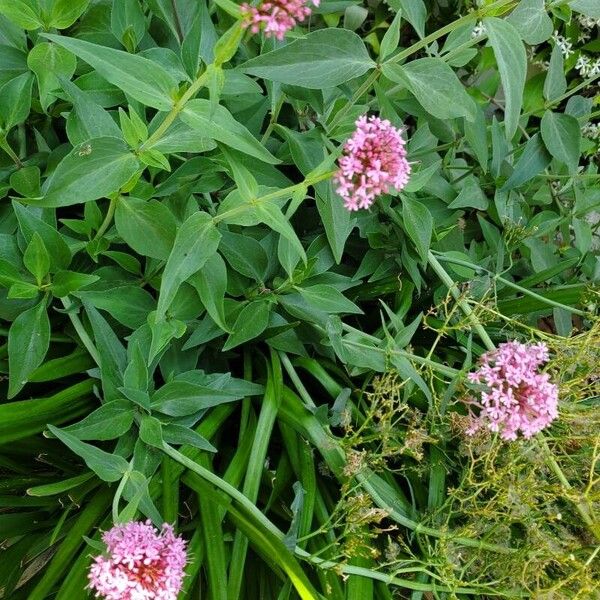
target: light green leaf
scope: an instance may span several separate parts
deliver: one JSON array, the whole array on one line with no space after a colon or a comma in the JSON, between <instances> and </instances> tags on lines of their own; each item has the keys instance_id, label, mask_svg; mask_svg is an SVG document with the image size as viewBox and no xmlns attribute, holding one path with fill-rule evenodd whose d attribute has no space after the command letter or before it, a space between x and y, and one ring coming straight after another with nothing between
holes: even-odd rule
<instances>
[{"instance_id":1,"label":"light green leaf","mask_svg":"<svg viewBox=\"0 0 600 600\"><path fill-rule=\"evenodd\" d=\"M600 19L600 4L595 0L573 0L569 3L569 7L576 11L581 13L591 18Z\"/></svg>"},{"instance_id":2,"label":"light green leaf","mask_svg":"<svg viewBox=\"0 0 600 600\"><path fill-rule=\"evenodd\" d=\"M32 95L33 76L29 73L24 73L10 80L0 88L0 129L7 131L26 120L30 111Z\"/></svg>"},{"instance_id":3,"label":"light green leaf","mask_svg":"<svg viewBox=\"0 0 600 600\"><path fill-rule=\"evenodd\" d=\"M464 208L474 208L480 210L486 210L488 207L488 200L475 178L469 178L458 195L447 207L451 209Z\"/></svg>"},{"instance_id":4,"label":"light green leaf","mask_svg":"<svg viewBox=\"0 0 600 600\"><path fill-rule=\"evenodd\" d=\"M202 268L191 278L190 282L196 289L204 306L211 317L224 331L228 330L225 314L224 305L224 299L227 287L227 267L218 252L209 257Z\"/></svg>"},{"instance_id":5,"label":"light green leaf","mask_svg":"<svg viewBox=\"0 0 600 600\"><path fill-rule=\"evenodd\" d=\"M162 433L164 441L171 444L180 445L189 445L198 449L210 452L216 452L217 450L208 440L195 431L187 427L176 424L167 424L162 426Z\"/></svg>"},{"instance_id":6,"label":"light green leaf","mask_svg":"<svg viewBox=\"0 0 600 600\"><path fill-rule=\"evenodd\" d=\"M541 135L545 145L552 156L568 166L570 173L576 172L580 157L581 141L581 131L578 121L572 116L560 113L555 113L549 110L544 113L541 122Z\"/></svg>"},{"instance_id":7,"label":"light green leaf","mask_svg":"<svg viewBox=\"0 0 600 600\"><path fill-rule=\"evenodd\" d=\"M129 52L134 52L144 35L146 30L146 26L145 17L140 4L139 0L113 0L111 15L111 31L120 43L122 43Z\"/></svg>"},{"instance_id":8,"label":"light green leaf","mask_svg":"<svg viewBox=\"0 0 600 600\"><path fill-rule=\"evenodd\" d=\"M490 16L483 21L491 45L494 51L505 96L505 133L508 140L512 139L517 129L522 106L523 97L527 66L526 52L517 30L509 22Z\"/></svg>"},{"instance_id":9,"label":"light green leaf","mask_svg":"<svg viewBox=\"0 0 600 600\"><path fill-rule=\"evenodd\" d=\"M54 0L50 14L49 26L58 29L65 29L69 27L81 16L88 6L91 0Z\"/></svg>"},{"instance_id":10,"label":"light green leaf","mask_svg":"<svg viewBox=\"0 0 600 600\"><path fill-rule=\"evenodd\" d=\"M238 122L225 107L218 104L213 112L210 100L197 99L189 101L181 115L181 120L204 137L211 138L250 156L271 164L276 164L280 162L251 134L246 127Z\"/></svg>"},{"instance_id":11,"label":"light green leaf","mask_svg":"<svg viewBox=\"0 0 600 600\"><path fill-rule=\"evenodd\" d=\"M97 73L126 93L143 104L164 111L170 110L174 102L173 97L177 87L177 83L170 73L157 62L138 56L78 39L48 34L43 35L49 39L73 53L93 67Z\"/></svg>"},{"instance_id":12,"label":"light green leaf","mask_svg":"<svg viewBox=\"0 0 600 600\"><path fill-rule=\"evenodd\" d=\"M537 133L528 140L522 153L515 165L513 172L502 188L502 190L506 190L518 187L536 176L544 170L549 164L551 159L539 133Z\"/></svg>"},{"instance_id":13,"label":"light green leaf","mask_svg":"<svg viewBox=\"0 0 600 600\"><path fill-rule=\"evenodd\" d=\"M44 277L48 274L50 267L50 257L42 239L37 232L35 232L24 253L23 260L24 264L28 270L35 278L38 286L42 284Z\"/></svg>"},{"instance_id":14,"label":"light green leaf","mask_svg":"<svg viewBox=\"0 0 600 600\"><path fill-rule=\"evenodd\" d=\"M42 300L39 304L21 313L13 322L8 333L9 387L8 392L8 398L14 397L24 386L27 382L29 377L42 362L49 348L50 336L50 324L46 309L46 301Z\"/></svg>"},{"instance_id":15,"label":"light green leaf","mask_svg":"<svg viewBox=\"0 0 600 600\"><path fill-rule=\"evenodd\" d=\"M540 44L548 39L552 35L553 29L553 24L552 20L546 11L544 0L521 0L511 14L508 16L507 21L518 31L522 38L527 44L532 45Z\"/></svg>"},{"instance_id":16,"label":"light green leaf","mask_svg":"<svg viewBox=\"0 0 600 600\"><path fill-rule=\"evenodd\" d=\"M267 300L256 300L246 305L239 314L232 328L232 332L227 339L223 347L224 351L233 348L258 337L267 327L270 313L272 308L272 303Z\"/></svg>"},{"instance_id":17,"label":"light green leaf","mask_svg":"<svg viewBox=\"0 0 600 600\"><path fill-rule=\"evenodd\" d=\"M424 109L435 117L442 119L449 119L459 117L465 117L472 121L475 117L475 104L454 72L443 60L436 58L421 58L402 65L391 63L385 63L382 67L383 74L392 81L405 85L415 96ZM451 103L447 100L452 97Z\"/></svg>"},{"instance_id":18,"label":"light green leaf","mask_svg":"<svg viewBox=\"0 0 600 600\"><path fill-rule=\"evenodd\" d=\"M27 59L28 66L35 74L37 78L42 106L45 111L54 98L49 94L59 88L60 84L58 79L59 75L68 79L74 74L77 64L75 55L61 47L55 44L44 42L40 42L30 52Z\"/></svg>"},{"instance_id":19,"label":"light green leaf","mask_svg":"<svg viewBox=\"0 0 600 600\"><path fill-rule=\"evenodd\" d=\"M361 38L353 32L343 29L332 28L315 31L280 48L251 59L239 67L244 72L269 80L314 89L320 89L334 87L364 74L375 66Z\"/></svg>"},{"instance_id":20,"label":"light green leaf","mask_svg":"<svg viewBox=\"0 0 600 600\"><path fill-rule=\"evenodd\" d=\"M402 214L405 230L414 243L417 250L423 262L426 262L429 249L433 230L433 219L431 213L424 204L404 196L402 198Z\"/></svg>"},{"instance_id":21,"label":"light green leaf","mask_svg":"<svg viewBox=\"0 0 600 600\"><path fill-rule=\"evenodd\" d=\"M59 164L50 178L43 198L29 202L47 207L56 207L82 203L105 197L116 192L130 180L139 168L138 160L121 139L109 137L103 137L90 140L75 147Z\"/></svg>"},{"instance_id":22,"label":"light green leaf","mask_svg":"<svg viewBox=\"0 0 600 600\"><path fill-rule=\"evenodd\" d=\"M388 56L395 51L398 46L400 37L400 28L402 17L402 11L399 10L385 33L380 46L380 50L379 54L380 60L384 60Z\"/></svg>"},{"instance_id":23,"label":"light green leaf","mask_svg":"<svg viewBox=\"0 0 600 600\"><path fill-rule=\"evenodd\" d=\"M564 71L564 63L562 53L558 44L555 44L551 54L550 63L544 84L543 93L546 100L551 101L558 98L563 95L567 88L567 83Z\"/></svg>"},{"instance_id":24,"label":"light green leaf","mask_svg":"<svg viewBox=\"0 0 600 600\"><path fill-rule=\"evenodd\" d=\"M424 37L424 29L427 16L427 9L423 1L424 0L393 0L394 4L398 2L405 18L413 27L418 34L420 38Z\"/></svg>"},{"instance_id":25,"label":"light green leaf","mask_svg":"<svg viewBox=\"0 0 600 600\"><path fill-rule=\"evenodd\" d=\"M125 434L130 429L134 419L134 413L132 405L129 401L121 400L114 400L104 404L89 414L82 420L72 425L65 427L64 431L68 432L80 440L97 440L102 441L115 439Z\"/></svg>"},{"instance_id":26,"label":"light green leaf","mask_svg":"<svg viewBox=\"0 0 600 600\"><path fill-rule=\"evenodd\" d=\"M120 236L135 251L140 254L163 260L168 258L174 244L176 232L176 221L171 211L157 200L144 201L133 197L121 197L118 201L115 213L115 225Z\"/></svg>"},{"instance_id":27,"label":"light green leaf","mask_svg":"<svg viewBox=\"0 0 600 600\"><path fill-rule=\"evenodd\" d=\"M76 454L81 457L89 468L101 479L108 482L118 481L128 469L128 463L123 457L113 454L108 453L94 446L81 441L73 435L50 424L49 423L48 428L52 434L68 447Z\"/></svg>"},{"instance_id":28,"label":"light green leaf","mask_svg":"<svg viewBox=\"0 0 600 600\"><path fill-rule=\"evenodd\" d=\"M323 284L317 284L309 287L297 287L295 288L302 296L309 303L319 307L319 309L329 314L343 313L358 314L362 314L362 310L352 302L345 297L338 289L331 285Z\"/></svg>"},{"instance_id":29,"label":"light green leaf","mask_svg":"<svg viewBox=\"0 0 600 600\"><path fill-rule=\"evenodd\" d=\"M37 29L44 26L41 17L37 3L30 0L0 0L0 13L5 15L12 21L24 29L31 30Z\"/></svg>"},{"instance_id":30,"label":"light green leaf","mask_svg":"<svg viewBox=\"0 0 600 600\"><path fill-rule=\"evenodd\" d=\"M157 319L163 318L181 284L200 269L217 250L221 235L216 228L212 218L207 212L196 212L185 221L178 230L174 245L166 264L161 283L157 312Z\"/></svg>"}]
</instances>

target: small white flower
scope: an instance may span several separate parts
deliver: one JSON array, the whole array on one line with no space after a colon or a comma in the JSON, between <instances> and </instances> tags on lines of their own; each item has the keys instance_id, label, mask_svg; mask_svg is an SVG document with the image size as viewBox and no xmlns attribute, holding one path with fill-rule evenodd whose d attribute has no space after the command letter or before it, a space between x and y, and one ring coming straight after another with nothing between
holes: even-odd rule
<instances>
[{"instance_id":1,"label":"small white flower","mask_svg":"<svg viewBox=\"0 0 600 600\"><path fill-rule=\"evenodd\" d=\"M572 44L568 39L558 33L558 31L554 31L552 38L557 46L558 46L564 58L568 58L573 53Z\"/></svg>"},{"instance_id":2,"label":"small white flower","mask_svg":"<svg viewBox=\"0 0 600 600\"><path fill-rule=\"evenodd\" d=\"M480 20L473 29L471 35L471 37L476 38L474 37L479 37L486 34L486 30L484 25Z\"/></svg>"}]
</instances>

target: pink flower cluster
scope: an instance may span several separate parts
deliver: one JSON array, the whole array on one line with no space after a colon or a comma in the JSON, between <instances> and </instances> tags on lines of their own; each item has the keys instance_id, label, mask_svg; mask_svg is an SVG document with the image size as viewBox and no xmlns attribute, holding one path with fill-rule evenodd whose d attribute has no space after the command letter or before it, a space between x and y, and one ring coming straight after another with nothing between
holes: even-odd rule
<instances>
[{"instance_id":1,"label":"pink flower cluster","mask_svg":"<svg viewBox=\"0 0 600 600\"><path fill-rule=\"evenodd\" d=\"M156 530L148 519L145 523L132 521L123 525L117 525L103 534L103 540L107 546L108 554L95 557L89 572L89 588L95 591L95 597L110 600L176 600L181 589L187 557L184 540L174 534L173 527L164 523L160 532Z\"/></svg>"},{"instance_id":2,"label":"pink flower cluster","mask_svg":"<svg viewBox=\"0 0 600 600\"><path fill-rule=\"evenodd\" d=\"M389 121L373 116L368 118L364 114L356 122L356 130L344 146L344 154L339 161L339 168L333 179L338 183L337 192L344 200L345 206L348 210L353 211L371 207L377 196L388 192L391 187L400 190L408 183L411 167L406 158L405 142L401 135L401 131L395 127Z\"/></svg>"},{"instance_id":3,"label":"pink flower cluster","mask_svg":"<svg viewBox=\"0 0 600 600\"><path fill-rule=\"evenodd\" d=\"M297 23L305 20L311 13L311 9L307 4L307 0L267 0L256 6L252 6L247 3L241 4L242 22L242 27L251 29L252 33L258 33L262 27L267 37L275 37L279 40L283 40L286 32L294 27ZM310 0L314 6L319 6L320 0Z\"/></svg>"},{"instance_id":4,"label":"pink flower cluster","mask_svg":"<svg viewBox=\"0 0 600 600\"><path fill-rule=\"evenodd\" d=\"M467 376L471 382L485 386L486 390L481 392L479 401L472 400L470 403L480 408L479 416L473 418L472 426L467 433L472 434L484 426L495 432L499 431L502 438L506 440L515 440L519 432L527 439L548 426L558 415L558 387L550 382L548 374L538 372L539 367L548 361L548 350L545 344L541 343L530 345L513 341L499 345L497 350L485 354L481 357L479 368Z\"/></svg>"}]
</instances>

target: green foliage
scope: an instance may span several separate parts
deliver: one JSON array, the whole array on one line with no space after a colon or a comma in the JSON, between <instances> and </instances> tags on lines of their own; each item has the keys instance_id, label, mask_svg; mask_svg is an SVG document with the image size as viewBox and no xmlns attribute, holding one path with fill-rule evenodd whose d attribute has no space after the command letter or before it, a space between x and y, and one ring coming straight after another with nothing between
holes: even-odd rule
<instances>
[{"instance_id":1,"label":"green foliage","mask_svg":"<svg viewBox=\"0 0 600 600\"><path fill-rule=\"evenodd\" d=\"M386 3L325 1L281 40L244 29L239 5L229 0L0 0L0 431L1 514L0 597L32 600L84 598L91 551L98 553L100 534L115 522L134 519L172 522L190 544L183 598L373 600L470 597L591 598L597 592L598 494L598 309L600 198L597 74L597 2L390 0ZM465 403L472 389L465 375L485 350L512 338L548 343L553 357L547 371L560 387L560 417L547 434L508 444L489 432L469 438ZM336 191L337 161L361 114L378 115L402 130L412 171L406 188L382 194L368 211L349 212Z\"/></svg>"}]
</instances>

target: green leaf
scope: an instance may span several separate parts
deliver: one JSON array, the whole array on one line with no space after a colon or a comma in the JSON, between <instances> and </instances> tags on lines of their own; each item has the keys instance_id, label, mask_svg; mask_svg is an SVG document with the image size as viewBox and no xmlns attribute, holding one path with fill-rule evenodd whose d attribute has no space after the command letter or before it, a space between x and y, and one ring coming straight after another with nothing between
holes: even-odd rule
<instances>
[{"instance_id":1,"label":"green leaf","mask_svg":"<svg viewBox=\"0 0 600 600\"><path fill-rule=\"evenodd\" d=\"M162 448L163 442L161 422L154 417L147 415L143 415L141 420L139 432L140 438L143 442L153 447Z\"/></svg>"},{"instance_id":2,"label":"green leaf","mask_svg":"<svg viewBox=\"0 0 600 600\"><path fill-rule=\"evenodd\" d=\"M118 199L115 215L115 224L120 237L134 250L140 254L163 260L167 259L174 245L176 233L176 222L174 216L168 208L157 200L144 201L133 197L122 197Z\"/></svg>"},{"instance_id":3,"label":"green leaf","mask_svg":"<svg viewBox=\"0 0 600 600\"><path fill-rule=\"evenodd\" d=\"M339 290L331 285L323 284L318 284L308 287L294 287L302 296L306 301L319 307L319 309L329 314L345 313L356 314L362 314L362 310L352 302L345 297Z\"/></svg>"},{"instance_id":4,"label":"green leaf","mask_svg":"<svg viewBox=\"0 0 600 600\"><path fill-rule=\"evenodd\" d=\"M46 42L40 42L28 54L27 62L30 69L35 73L38 83L41 104L45 111L55 98L49 94L60 87L60 83L57 77L61 76L68 79L74 74L77 64L76 57L70 52L58 45Z\"/></svg>"},{"instance_id":5,"label":"green leaf","mask_svg":"<svg viewBox=\"0 0 600 600\"><path fill-rule=\"evenodd\" d=\"M528 140L522 153L515 165L512 173L502 188L502 190L506 190L518 187L536 176L544 170L550 163L551 159L539 133L536 133Z\"/></svg>"},{"instance_id":6,"label":"green leaf","mask_svg":"<svg viewBox=\"0 0 600 600\"><path fill-rule=\"evenodd\" d=\"M567 88L567 83L564 71L564 63L562 53L559 46L556 43L551 53L550 63L544 84L543 93L546 100L551 101L556 99L563 95Z\"/></svg>"},{"instance_id":7,"label":"green leaf","mask_svg":"<svg viewBox=\"0 0 600 600\"><path fill-rule=\"evenodd\" d=\"M55 228L37 217L32 210L24 206L17 201L13 201L13 209L19 223L19 227L26 241L29 243L35 233L39 234L50 256L52 265L57 270L67 268L71 262L72 256L69 247L62 237Z\"/></svg>"},{"instance_id":8,"label":"green leaf","mask_svg":"<svg viewBox=\"0 0 600 600\"><path fill-rule=\"evenodd\" d=\"M547 110L544 114L541 121L541 136L548 150L553 157L568 166L570 173L576 173L579 161L581 148L581 131L578 121L572 116Z\"/></svg>"},{"instance_id":9,"label":"green leaf","mask_svg":"<svg viewBox=\"0 0 600 600\"><path fill-rule=\"evenodd\" d=\"M226 231L224 231L220 242L219 249L227 261L235 271L255 281L264 283L265 276L268 266L268 257L264 249L260 243L252 237Z\"/></svg>"},{"instance_id":10,"label":"green leaf","mask_svg":"<svg viewBox=\"0 0 600 600\"><path fill-rule=\"evenodd\" d=\"M465 138L480 165L485 173L487 173L489 156L489 150L487 138L487 127L485 115L481 107L476 106L475 117L472 121L465 119L464 126Z\"/></svg>"},{"instance_id":11,"label":"green leaf","mask_svg":"<svg viewBox=\"0 0 600 600\"><path fill-rule=\"evenodd\" d=\"M28 71L26 54L20 50L11 46L0 45L0 85L3 85L12 79L27 72Z\"/></svg>"},{"instance_id":12,"label":"green leaf","mask_svg":"<svg viewBox=\"0 0 600 600\"><path fill-rule=\"evenodd\" d=\"M232 328L232 332L227 339L223 347L224 351L233 348L258 337L267 327L272 306L271 302L267 300L257 300L247 304L241 311Z\"/></svg>"},{"instance_id":13,"label":"green leaf","mask_svg":"<svg viewBox=\"0 0 600 600\"><path fill-rule=\"evenodd\" d=\"M527 66L526 52L520 37L515 28L509 22L494 17L490 17L483 20L490 43L494 51L505 96L505 133L508 140L512 139L517 129L522 106Z\"/></svg>"},{"instance_id":14,"label":"green leaf","mask_svg":"<svg viewBox=\"0 0 600 600\"><path fill-rule=\"evenodd\" d=\"M552 20L546 11L544 0L521 0L516 7L508 17L507 21L514 26L525 42L530 45L537 45L549 39L554 29Z\"/></svg>"},{"instance_id":15,"label":"green leaf","mask_svg":"<svg viewBox=\"0 0 600 600\"><path fill-rule=\"evenodd\" d=\"M280 48L251 59L240 66L240 70L265 79L312 89L320 89L334 87L360 76L376 66L371 59L363 42L357 34L345 29L330 28L315 31Z\"/></svg>"},{"instance_id":16,"label":"green leaf","mask_svg":"<svg viewBox=\"0 0 600 600\"><path fill-rule=\"evenodd\" d=\"M32 30L45 26L41 18L38 7L30 0L0 0L0 13L5 15L16 24L25 29Z\"/></svg>"},{"instance_id":17,"label":"green leaf","mask_svg":"<svg viewBox=\"0 0 600 600\"><path fill-rule=\"evenodd\" d=\"M24 253L23 260L25 266L34 277L39 287L50 270L50 257L42 239L37 232L35 232Z\"/></svg>"},{"instance_id":18,"label":"green leaf","mask_svg":"<svg viewBox=\"0 0 600 600\"><path fill-rule=\"evenodd\" d=\"M104 404L89 414L82 420L72 425L63 428L63 430L71 434L80 440L95 440L104 441L118 438L125 434L130 429L134 419L134 412L130 402L123 400L114 400Z\"/></svg>"},{"instance_id":19,"label":"green leaf","mask_svg":"<svg viewBox=\"0 0 600 600\"><path fill-rule=\"evenodd\" d=\"M570 8L583 14L591 18L600 19L600 6L596 0L572 0L569 4Z\"/></svg>"},{"instance_id":20,"label":"green leaf","mask_svg":"<svg viewBox=\"0 0 600 600\"><path fill-rule=\"evenodd\" d=\"M280 162L251 134L246 127L238 122L224 106L217 105L213 111L209 100L196 99L189 102L181 114L181 119L190 127L205 137L211 138L245 154L271 164L276 164Z\"/></svg>"},{"instance_id":21,"label":"green leaf","mask_svg":"<svg viewBox=\"0 0 600 600\"><path fill-rule=\"evenodd\" d=\"M415 200L404 197L402 199L402 214L405 230L414 243L417 250L423 262L427 262L427 257L429 250L433 229L434 228L432 215L425 205Z\"/></svg>"},{"instance_id":22,"label":"green leaf","mask_svg":"<svg viewBox=\"0 0 600 600\"><path fill-rule=\"evenodd\" d=\"M108 482L114 482L120 480L123 475L129 468L127 461L122 457L117 455L108 453L94 446L81 441L76 437L66 431L60 429L49 424L48 428L52 434L68 447L76 454L81 457L89 468L101 479Z\"/></svg>"},{"instance_id":23,"label":"green leaf","mask_svg":"<svg viewBox=\"0 0 600 600\"><path fill-rule=\"evenodd\" d=\"M488 200L477 181L475 178L469 178L458 195L447 207L451 209L464 208L474 208L480 210L487 210L488 206Z\"/></svg>"},{"instance_id":24,"label":"green leaf","mask_svg":"<svg viewBox=\"0 0 600 600\"><path fill-rule=\"evenodd\" d=\"M49 27L53 27L57 29L65 29L69 27L81 16L88 6L91 0L53 0L52 7L50 14Z\"/></svg>"},{"instance_id":25,"label":"green leaf","mask_svg":"<svg viewBox=\"0 0 600 600\"><path fill-rule=\"evenodd\" d=\"M90 140L75 147L59 164L50 178L43 198L38 200L29 200L30 203L50 207L66 206L91 201L114 194L132 178L139 168L138 160L121 139L109 137L102 137Z\"/></svg>"},{"instance_id":26,"label":"green leaf","mask_svg":"<svg viewBox=\"0 0 600 600\"><path fill-rule=\"evenodd\" d=\"M158 319L162 318L165 314L181 284L200 269L211 256L216 252L221 235L217 230L211 216L204 212L195 212L181 226L178 231L173 248L168 258L162 278L158 303L157 314Z\"/></svg>"},{"instance_id":27,"label":"green leaf","mask_svg":"<svg viewBox=\"0 0 600 600\"><path fill-rule=\"evenodd\" d=\"M208 440L194 430L184 426L176 424L167 424L162 427L163 440L168 443L178 445L188 445L209 452L216 452L217 450Z\"/></svg>"},{"instance_id":28,"label":"green leaf","mask_svg":"<svg viewBox=\"0 0 600 600\"><path fill-rule=\"evenodd\" d=\"M397 0L404 16L406 19L413 27L418 34L420 38L424 37L424 31L427 14L427 9L423 1L424 0Z\"/></svg>"},{"instance_id":29,"label":"green leaf","mask_svg":"<svg viewBox=\"0 0 600 600\"><path fill-rule=\"evenodd\" d=\"M224 330L228 330L225 314L224 305L224 299L227 287L227 267L218 252L209 257L202 268L190 279L190 283L194 286L198 293L203 304L211 318ZM220 244L221 250L223 241L221 240Z\"/></svg>"},{"instance_id":30,"label":"green leaf","mask_svg":"<svg viewBox=\"0 0 600 600\"><path fill-rule=\"evenodd\" d=\"M0 129L7 131L26 120L29 114L31 105L32 95L33 76L29 73L25 73L12 79L0 88Z\"/></svg>"},{"instance_id":31,"label":"green leaf","mask_svg":"<svg viewBox=\"0 0 600 600\"><path fill-rule=\"evenodd\" d=\"M169 72L158 63L143 57L73 38L48 34L43 35L49 39L73 53L93 67L103 78L143 104L160 110L167 111L171 109L174 102L173 97L178 84Z\"/></svg>"},{"instance_id":32,"label":"green leaf","mask_svg":"<svg viewBox=\"0 0 600 600\"><path fill-rule=\"evenodd\" d=\"M129 355L129 363L125 370L123 378L124 386L127 388L144 392L148 390L149 378L149 374L148 369L142 348L140 342L135 341Z\"/></svg>"},{"instance_id":33,"label":"green leaf","mask_svg":"<svg viewBox=\"0 0 600 600\"><path fill-rule=\"evenodd\" d=\"M427 112L440 119L449 119L459 117L464 117L472 121L475 117L475 104L454 72L443 60L436 58L422 58L400 65L393 63L384 63L382 67L383 74L392 81L405 85L415 96L418 101ZM452 97L452 102L447 101Z\"/></svg>"},{"instance_id":34,"label":"green leaf","mask_svg":"<svg viewBox=\"0 0 600 600\"><path fill-rule=\"evenodd\" d=\"M46 309L46 303L45 298L37 305L21 313L11 325L8 336L9 383L8 398L14 397L24 386L27 382L29 377L42 362L49 348L50 336L50 324Z\"/></svg>"},{"instance_id":35,"label":"green leaf","mask_svg":"<svg viewBox=\"0 0 600 600\"><path fill-rule=\"evenodd\" d=\"M136 48L141 41L146 31L146 26L145 17L140 4L139 0L113 0L111 15L111 31L120 43L122 43L129 52L134 52Z\"/></svg>"},{"instance_id":36,"label":"green leaf","mask_svg":"<svg viewBox=\"0 0 600 600\"><path fill-rule=\"evenodd\" d=\"M380 60L384 60L388 56L395 51L398 46L400 38L400 28L402 17L402 11L399 10L385 33L380 46L380 50L379 54Z\"/></svg>"}]
</instances>

